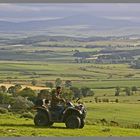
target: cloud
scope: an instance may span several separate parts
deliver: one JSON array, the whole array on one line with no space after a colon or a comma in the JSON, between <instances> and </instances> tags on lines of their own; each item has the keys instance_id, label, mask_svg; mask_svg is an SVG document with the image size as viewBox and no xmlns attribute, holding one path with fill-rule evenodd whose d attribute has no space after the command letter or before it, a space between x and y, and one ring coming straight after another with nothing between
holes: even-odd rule
<instances>
[{"instance_id":1,"label":"cloud","mask_svg":"<svg viewBox=\"0 0 140 140\"><path fill-rule=\"evenodd\" d=\"M99 16L103 16L107 18L121 19L130 20L134 17L139 18L140 16L140 5L138 2L137 4L133 3L89 3L70 3L66 4L46 3L41 4L36 3L32 4L28 3L22 3L16 4L18 3L13 4L7 3L9 4L0 4L0 20L10 20L17 21L36 20L43 19L60 18L73 15L80 14L93 14Z\"/></svg>"},{"instance_id":2,"label":"cloud","mask_svg":"<svg viewBox=\"0 0 140 140\"><path fill-rule=\"evenodd\" d=\"M37 17L39 18L34 17L30 18L32 17L27 18L29 17L25 18L27 17L23 18L25 17L19 18L17 18L13 17L15 18L7 17L3 17L5 18L0 18L1 21L5 21L18 22L31 21L43 20L41 21L46 20L51 20L60 19L64 17Z\"/></svg>"},{"instance_id":3,"label":"cloud","mask_svg":"<svg viewBox=\"0 0 140 140\"><path fill-rule=\"evenodd\" d=\"M44 4L37 4L39 3L31 4L32 3L26 4L22 3L20 4L0 4L0 11L13 11L23 12L28 11L28 12L32 11L36 12L43 11L51 11L64 10L81 11L85 12L90 10L91 11L122 11L140 11L140 4L128 3L123 4L113 3L94 3L90 4L82 3L78 3L72 4L74 3L62 4Z\"/></svg>"},{"instance_id":4,"label":"cloud","mask_svg":"<svg viewBox=\"0 0 140 140\"><path fill-rule=\"evenodd\" d=\"M110 16L104 16L104 18L109 19L118 20L122 20L135 21L140 21L139 17L135 17L127 16L114 16L116 17L112 16L114 17Z\"/></svg>"},{"instance_id":5,"label":"cloud","mask_svg":"<svg viewBox=\"0 0 140 140\"><path fill-rule=\"evenodd\" d=\"M23 4L0 4L0 11L5 12L5 11L18 12L22 12L29 11L27 12L34 11L40 11L40 8L38 7L31 6L27 6Z\"/></svg>"}]
</instances>

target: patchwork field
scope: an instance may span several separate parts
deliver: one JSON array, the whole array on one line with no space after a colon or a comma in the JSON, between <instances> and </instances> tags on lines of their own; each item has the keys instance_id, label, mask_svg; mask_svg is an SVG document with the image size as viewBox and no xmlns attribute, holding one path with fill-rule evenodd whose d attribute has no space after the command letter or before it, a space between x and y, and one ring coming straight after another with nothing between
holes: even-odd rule
<instances>
[{"instance_id":1,"label":"patchwork field","mask_svg":"<svg viewBox=\"0 0 140 140\"><path fill-rule=\"evenodd\" d=\"M9 86L17 84L21 84L22 88L29 87L35 90L47 89L48 87L45 86L45 82L55 82L56 78L61 78L64 86L66 80L72 80L72 86L80 88L85 87L91 88L94 92L94 96L82 98L87 110L86 126L82 129L71 130L65 129L65 124L54 124L54 126L50 128L39 128L35 127L32 119L26 118L20 118L20 114L0 114L0 136L139 136L140 134L140 88L140 73L139 69L133 69L129 63L117 64L106 64L84 63L76 63L74 53L78 51L85 53L94 53L100 51L110 45L111 45L111 49L124 51L139 50L139 41L118 40L106 41L100 41L80 42L68 40L64 41L44 41L31 44L24 44L26 39L25 39L23 44L11 45L0 45L0 86L4 85L8 88ZM130 96L126 96L125 89L127 87L131 88L137 86L137 92ZM118 86L120 87L120 96L115 96L115 91ZM32 80L36 80L37 82L35 86L31 85ZM99 103L95 103L95 98L99 99ZM86 46L95 45L96 47L91 48ZM103 102L104 98L108 100L108 102ZM105 45L103 49L101 45ZM127 45L135 45L131 46L127 47ZM118 45L124 45L123 47ZM138 58L138 55L134 56Z\"/></svg>"},{"instance_id":2,"label":"patchwork field","mask_svg":"<svg viewBox=\"0 0 140 140\"><path fill-rule=\"evenodd\" d=\"M90 64L64 63L36 62L12 61L13 62L7 61L1 61L0 64L0 80L6 81L7 80L14 81L23 81L35 79L39 81L41 81L37 84L41 85L43 81L53 81L58 77L59 77L63 80L72 80L74 84L74 85L81 86L88 86L94 88L99 88L103 87L108 88L119 86L123 87L128 86L139 86L140 84L140 73L138 69L133 69L128 66L130 65L124 64L95 64Z\"/></svg>"}]
</instances>

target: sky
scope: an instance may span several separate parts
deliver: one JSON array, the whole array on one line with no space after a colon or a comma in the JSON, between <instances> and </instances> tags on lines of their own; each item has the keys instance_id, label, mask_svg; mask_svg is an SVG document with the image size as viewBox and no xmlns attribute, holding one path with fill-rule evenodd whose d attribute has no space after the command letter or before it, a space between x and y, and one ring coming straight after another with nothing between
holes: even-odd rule
<instances>
[{"instance_id":1,"label":"sky","mask_svg":"<svg viewBox=\"0 0 140 140\"><path fill-rule=\"evenodd\" d=\"M0 20L7 21L21 22L22 21L41 20L46 20L62 18L69 16L77 15L82 14L93 14L96 16L104 17L106 18L118 20L131 20L140 22L140 3L134 4L136 3L116 3L112 4L106 3L94 3L90 4L86 3L87 4L83 3L72 4L74 3L64 4L40 4L34 3L36 4L22 4L24 3L18 4L12 4L8 3L10 4L0 4Z\"/></svg>"}]
</instances>

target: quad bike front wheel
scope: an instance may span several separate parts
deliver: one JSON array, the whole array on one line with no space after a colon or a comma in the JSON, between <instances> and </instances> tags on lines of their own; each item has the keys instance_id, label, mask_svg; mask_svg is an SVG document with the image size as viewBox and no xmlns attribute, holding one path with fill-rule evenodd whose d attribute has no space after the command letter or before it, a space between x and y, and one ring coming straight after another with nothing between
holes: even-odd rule
<instances>
[{"instance_id":1,"label":"quad bike front wheel","mask_svg":"<svg viewBox=\"0 0 140 140\"><path fill-rule=\"evenodd\" d=\"M83 128L85 124L85 119L81 119L81 123L80 128Z\"/></svg>"},{"instance_id":2,"label":"quad bike front wheel","mask_svg":"<svg viewBox=\"0 0 140 140\"><path fill-rule=\"evenodd\" d=\"M51 121L50 121L49 124L49 126L51 126L55 123Z\"/></svg>"},{"instance_id":3,"label":"quad bike front wheel","mask_svg":"<svg viewBox=\"0 0 140 140\"><path fill-rule=\"evenodd\" d=\"M66 120L65 124L67 128L75 129L76 128L80 128L81 122L80 118L76 115L72 115L70 116L69 116Z\"/></svg>"}]
</instances>

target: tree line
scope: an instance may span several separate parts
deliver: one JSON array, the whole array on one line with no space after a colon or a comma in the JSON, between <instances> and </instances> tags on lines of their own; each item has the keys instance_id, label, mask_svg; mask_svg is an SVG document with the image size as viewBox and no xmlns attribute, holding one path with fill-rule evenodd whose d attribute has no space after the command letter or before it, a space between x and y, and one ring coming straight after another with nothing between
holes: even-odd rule
<instances>
[{"instance_id":1,"label":"tree line","mask_svg":"<svg viewBox=\"0 0 140 140\"><path fill-rule=\"evenodd\" d=\"M136 94L138 90L138 87L134 86L130 87L126 87L122 90L118 85L115 89L115 96L120 96L121 92L125 92L126 97L127 96L130 96L134 94L135 93Z\"/></svg>"},{"instance_id":2,"label":"tree line","mask_svg":"<svg viewBox=\"0 0 140 140\"><path fill-rule=\"evenodd\" d=\"M57 78L55 82L54 85L52 82L47 82L45 83L47 87L50 87L50 90L46 88L47 89L37 90L32 90L31 88L27 87L23 88L22 85L18 84L16 84L7 88L4 85L0 86L0 104L10 104L13 110L16 111L26 110L31 109L31 108L39 97L42 97L47 98L51 100L51 93L54 92L55 92L55 87L56 86L61 86L62 84L62 80L59 78ZM77 88L79 87L74 87L72 86L72 82L69 80L67 80L63 86L62 89L62 95L65 99L69 100L73 100L79 98L90 96L92 96L94 95L94 91L91 89L87 87Z\"/></svg>"}]
</instances>

